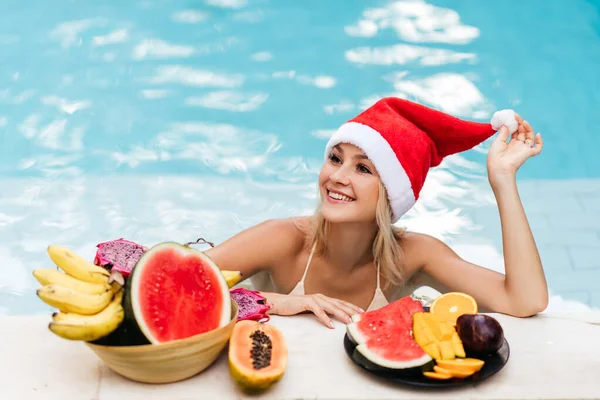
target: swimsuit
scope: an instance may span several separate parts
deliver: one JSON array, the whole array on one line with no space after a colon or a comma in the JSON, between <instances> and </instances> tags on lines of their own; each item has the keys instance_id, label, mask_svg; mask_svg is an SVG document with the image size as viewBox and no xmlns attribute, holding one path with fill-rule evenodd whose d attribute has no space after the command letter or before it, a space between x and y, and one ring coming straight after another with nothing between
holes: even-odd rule
<instances>
[{"instance_id":1,"label":"swimsuit","mask_svg":"<svg viewBox=\"0 0 600 400\"><path fill-rule=\"evenodd\" d=\"M388 301L380 288L380 283L379 264L377 264L377 286L372 300L367 310L368 311L377 309L382 307L388 304ZM304 273L301 279L289 294L290 295L305 295L304 283L312 257L314 253L316 245L316 242L312 249L306 265Z\"/></svg>"}]
</instances>

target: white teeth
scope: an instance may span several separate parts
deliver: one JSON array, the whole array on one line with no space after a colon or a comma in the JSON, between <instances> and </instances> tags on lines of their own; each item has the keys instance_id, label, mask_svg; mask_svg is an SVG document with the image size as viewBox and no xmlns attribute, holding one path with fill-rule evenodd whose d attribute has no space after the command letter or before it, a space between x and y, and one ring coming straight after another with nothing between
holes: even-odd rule
<instances>
[{"instance_id":1,"label":"white teeth","mask_svg":"<svg viewBox=\"0 0 600 400\"><path fill-rule=\"evenodd\" d=\"M353 201L353 199L343 195L329 191L328 193L329 197L330 197L337 200L348 201Z\"/></svg>"}]
</instances>

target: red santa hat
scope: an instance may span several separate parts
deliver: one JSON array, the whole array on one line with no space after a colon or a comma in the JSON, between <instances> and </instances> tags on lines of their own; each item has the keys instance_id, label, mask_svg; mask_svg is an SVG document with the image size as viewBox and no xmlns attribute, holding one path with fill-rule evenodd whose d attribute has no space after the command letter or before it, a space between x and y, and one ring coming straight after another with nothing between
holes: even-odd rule
<instances>
[{"instance_id":1,"label":"red santa hat","mask_svg":"<svg viewBox=\"0 0 600 400\"><path fill-rule=\"evenodd\" d=\"M384 98L345 123L335 132L326 145L325 155L326 159L334 146L340 143L351 143L362 149L375 167L387 191L393 212L392 221L395 222L414 205L418 198L429 169L440 164L444 157L470 149L492 136L502 125L506 125L510 133L515 132L518 126L513 110L503 110L495 113L490 123L466 121L410 101L398 98Z\"/></svg>"}]
</instances>

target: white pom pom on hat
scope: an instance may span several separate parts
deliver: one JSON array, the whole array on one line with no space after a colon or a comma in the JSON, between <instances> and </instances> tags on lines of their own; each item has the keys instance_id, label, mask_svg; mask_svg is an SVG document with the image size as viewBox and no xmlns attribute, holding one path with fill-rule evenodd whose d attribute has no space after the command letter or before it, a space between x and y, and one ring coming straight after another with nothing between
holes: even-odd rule
<instances>
[{"instance_id":1,"label":"white pom pom on hat","mask_svg":"<svg viewBox=\"0 0 600 400\"><path fill-rule=\"evenodd\" d=\"M502 125L506 125L508 129L510 134L514 133L518 127L518 123L516 119L514 110L506 109L495 112L491 120L491 124L493 129L497 131L501 128Z\"/></svg>"}]
</instances>

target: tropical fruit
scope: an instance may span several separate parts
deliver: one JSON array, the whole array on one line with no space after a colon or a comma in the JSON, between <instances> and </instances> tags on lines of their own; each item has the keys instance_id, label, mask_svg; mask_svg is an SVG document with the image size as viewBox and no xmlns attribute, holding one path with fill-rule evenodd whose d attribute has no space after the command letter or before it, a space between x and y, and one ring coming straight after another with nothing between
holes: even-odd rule
<instances>
[{"instance_id":1,"label":"tropical fruit","mask_svg":"<svg viewBox=\"0 0 600 400\"><path fill-rule=\"evenodd\" d=\"M151 247L141 256L126 283L125 307L126 317L133 321L149 342L156 344L186 338L222 327L229 322L231 313L231 299L227 283L222 273L209 257L202 252L185 245L172 242L164 242Z\"/></svg>"},{"instance_id":2,"label":"tropical fruit","mask_svg":"<svg viewBox=\"0 0 600 400\"><path fill-rule=\"evenodd\" d=\"M230 290L231 298L237 303L239 310L237 321L246 320L261 320L265 317L267 322L270 318L267 312L270 308L270 306L266 304L266 298L256 291L250 290L243 288L239 288Z\"/></svg>"},{"instance_id":3,"label":"tropical fruit","mask_svg":"<svg viewBox=\"0 0 600 400\"><path fill-rule=\"evenodd\" d=\"M117 272L113 274L89 262L71 250L63 246L50 245L47 250L50 257L63 272L54 269L46 268L35 269L32 274L43 286L35 291L38 297L47 304L58 309L52 316L52 321L49 325L50 331L65 339L91 341L98 340L109 335L120 326L124 318L124 311L121 303L123 298L122 279Z\"/></svg>"},{"instance_id":4,"label":"tropical fruit","mask_svg":"<svg viewBox=\"0 0 600 400\"><path fill-rule=\"evenodd\" d=\"M230 374L242 391L249 393L259 393L268 389L282 377L286 369L288 356L286 343L281 331L272 325L249 320L243 320L235 324L229 343L228 357Z\"/></svg>"},{"instance_id":5,"label":"tropical fruit","mask_svg":"<svg viewBox=\"0 0 600 400\"><path fill-rule=\"evenodd\" d=\"M412 314L424 311L421 303L406 296L379 309L352 316L353 322L347 325L347 332L349 339L357 344L354 350L353 358L367 369L374 370L392 371L397 374L406 375L415 375L432 369L434 362L431 356L424 351L414 339L412 333L413 321Z\"/></svg>"},{"instance_id":6,"label":"tropical fruit","mask_svg":"<svg viewBox=\"0 0 600 400\"><path fill-rule=\"evenodd\" d=\"M80 293L89 294L100 294L105 292L111 288L108 282L104 284L100 283L91 283L82 281L56 269L50 268L41 268L33 270L33 274L37 281L43 286L54 284L67 288Z\"/></svg>"},{"instance_id":7,"label":"tropical fruit","mask_svg":"<svg viewBox=\"0 0 600 400\"><path fill-rule=\"evenodd\" d=\"M226 281L229 288L233 287L235 285L241 281L242 277L242 275L240 271L236 271L220 270L223 275Z\"/></svg>"},{"instance_id":8,"label":"tropical fruit","mask_svg":"<svg viewBox=\"0 0 600 400\"><path fill-rule=\"evenodd\" d=\"M500 349L504 341L504 333L500 324L497 320L490 316L482 314L463 314L457 320L456 330L462 341L467 352L473 355L483 355L495 353Z\"/></svg>"},{"instance_id":9,"label":"tropical fruit","mask_svg":"<svg viewBox=\"0 0 600 400\"><path fill-rule=\"evenodd\" d=\"M453 359L457 357L465 357L465 351L459 336L454 327L448 322L441 317L435 314L423 312L413 313L413 335L416 341L430 356L436 360L441 359Z\"/></svg>"},{"instance_id":10,"label":"tropical fruit","mask_svg":"<svg viewBox=\"0 0 600 400\"><path fill-rule=\"evenodd\" d=\"M53 245L49 245L47 249L48 254L52 261L60 268L73 277L82 281L91 283L106 284L111 273L105 269L93 264L71 250L63 246Z\"/></svg>"},{"instance_id":11,"label":"tropical fruit","mask_svg":"<svg viewBox=\"0 0 600 400\"><path fill-rule=\"evenodd\" d=\"M430 307L430 313L437 315L453 325L456 325L456 320L463 314L478 314L478 307L477 303L473 297L465 293L459 292L450 292L438 296L432 303Z\"/></svg>"},{"instance_id":12,"label":"tropical fruit","mask_svg":"<svg viewBox=\"0 0 600 400\"><path fill-rule=\"evenodd\" d=\"M438 360L437 365L441 368L448 370L465 372L472 373L479 371L483 367L485 363L483 360L472 358L459 358L452 360Z\"/></svg>"},{"instance_id":13,"label":"tropical fruit","mask_svg":"<svg viewBox=\"0 0 600 400\"><path fill-rule=\"evenodd\" d=\"M121 239L112 240L100 243L96 245L97 249L94 260L94 264L102 267L110 271L119 271L124 278L128 278L141 256L148 250L147 246L141 245L131 241L120 238ZM242 276L239 271L225 271L221 271L225 278L229 287L231 287L241 281Z\"/></svg>"},{"instance_id":14,"label":"tropical fruit","mask_svg":"<svg viewBox=\"0 0 600 400\"><path fill-rule=\"evenodd\" d=\"M58 312L53 314L53 319L48 328L57 335L70 340L95 341L108 335L116 329L122 323L124 316L124 311L121 304L123 296L123 292L121 289L114 297L108 306L96 314L91 316Z\"/></svg>"},{"instance_id":15,"label":"tropical fruit","mask_svg":"<svg viewBox=\"0 0 600 400\"><path fill-rule=\"evenodd\" d=\"M110 288L100 294L93 294L81 293L69 288L54 284L50 284L42 287L35 292L47 304L58 309L63 312L67 312L76 313L84 315L90 315L98 313L108 306L112 299L114 294Z\"/></svg>"},{"instance_id":16,"label":"tropical fruit","mask_svg":"<svg viewBox=\"0 0 600 400\"><path fill-rule=\"evenodd\" d=\"M126 278L128 277L139 259L148 248L131 241L120 238L120 239L103 242L96 245L97 249L94 260L94 264L102 267L110 271L114 270L118 271Z\"/></svg>"}]
</instances>

